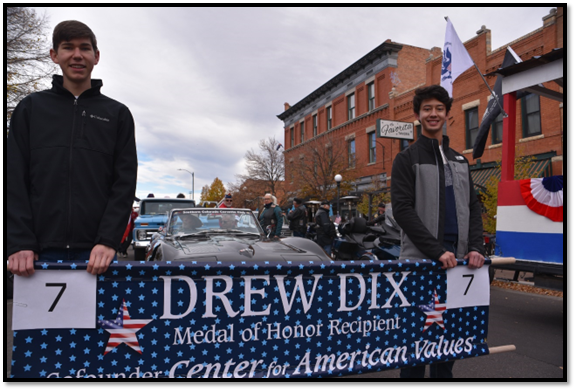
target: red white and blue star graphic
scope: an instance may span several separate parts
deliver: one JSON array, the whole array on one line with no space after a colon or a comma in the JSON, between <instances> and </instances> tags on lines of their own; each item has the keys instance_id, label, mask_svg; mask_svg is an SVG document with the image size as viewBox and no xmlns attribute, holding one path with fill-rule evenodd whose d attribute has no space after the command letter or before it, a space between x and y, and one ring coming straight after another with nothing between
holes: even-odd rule
<instances>
[{"instance_id":1,"label":"red white and blue star graphic","mask_svg":"<svg viewBox=\"0 0 576 391\"><path fill-rule=\"evenodd\" d=\"M418 308L424 312L427 316L424 327L422 332L425 332L429 327L435 323L445 330L444 322L443 318L443 314L446 310L446 303L440 303L438 297L436 290L434 290L434 294L430 303L426 305L418 305Z\"/></svg>"},{"instance_id":2,"label":"red white and blue star graphic","mask_svg":"<svg viewBox=\"0 0 576 391\"><path fill-rule=\"evenodd\" d=\"M104 356L121 344L124 343L142 355L142 352L136 334L142 328L146 326L153 319L131 319L124 298L115 320L97 320L103 329L110 333L110 337L106 346Z\"/></svg>"}]
</instances>

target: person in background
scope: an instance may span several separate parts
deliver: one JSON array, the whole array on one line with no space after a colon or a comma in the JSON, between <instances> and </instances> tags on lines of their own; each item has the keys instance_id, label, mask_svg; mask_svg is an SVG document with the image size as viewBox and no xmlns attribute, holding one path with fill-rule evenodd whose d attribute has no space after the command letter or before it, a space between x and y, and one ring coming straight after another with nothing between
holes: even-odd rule
<instances>
[{"instance_id":1,"label":"person in background","mask_svg":"<svg viewBox=\"0 0 576 391\"><path fill-rule=\"evenodd\" d=\"M155 198L155 195L153 193L149 193L147 196L147 198Z\"/></svg>"},{"instance_id":2,"label":"person in background","mask_svg":"<svg viewBox=\"0 0 576 391\"><path fill-rule=\"evenodd\" d=\"M281 208L274 203L275 197L270 194L266 194L264 197L264 206L259 216L259 222L265 233L267 235L274 239L279 239L281 233L282 225L282 212Z\"/></svg>"},{"instance_id":3,"label":"person in background","mask_svg":"<svg viewBox=\"0 0 576 391\"><path fill-rule=\"evenodd\" d=\"M226 194L224 200L220 206L218 207L221 208L232 208L232 203L233 199L231 194Z\"/></svg>"},{"instance_id":4,"label":"person in background","mask_svg":"<svg viewBox=\"0 0 576 391\"><path fill-rule=\"evenodd\" d=\"M177 198L186 198L184 194L183 193L179 193L177 196Z\"/></svg>"},{"instance_id":5,"label":"person in background","mask_svg":"<svg viewBox=\"0 0 576 391\"><path fill-rule=\"evenodd\" d=\"M322 201L320 207L315 216L316 232L316 243L322 247L328 256L331 256L332 249L332 245L336 236L336 230L334 224L329 217L330 203L327 201Z\"/></svg>"},{"instance_id":6,"label":"person in background","mask_svg":"<svg viewBox=\"0 0 576 391\"><path fill-rule=\"evenodd\" d=\"M385 217L386 206L384 202L380 202L378 205L378 210L377 215L374 216L374 218L367 222L367 225L372 226L379 225L383 225L385 222L386 215Z\"/></svg>"},{"instance_id":7,"label":"person in background","mask_svg":"<svg viewBox=\"0 0 576 391\"><path fill-rule=\"evenodd\" d=\"M289 227L295 237L305 237L307 226L307 212L306 208L303 204L303 200L299 198L294 198L293 202L294 208L288 213L286 217L289 222Z\"/></svg>"}]
</instances>

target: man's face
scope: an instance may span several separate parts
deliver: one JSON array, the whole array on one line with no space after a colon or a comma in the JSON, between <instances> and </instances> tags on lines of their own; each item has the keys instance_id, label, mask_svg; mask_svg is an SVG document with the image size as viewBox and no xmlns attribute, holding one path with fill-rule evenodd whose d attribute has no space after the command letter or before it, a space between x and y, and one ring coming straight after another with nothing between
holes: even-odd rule
<instances>
[{"instance_id":1,"label":"man's face","mask_svg":"<svg viewBox=\"0 0 576 391\"><path fill-rule=\"evenodd\" d=\"M430 98L423 101L420 107L419 113L414 115L420 121L422 128L422 132L425 136L429 137L441 132L447 116L446 106L441 102L434 98Z\"/></svg>"},{"instance_id":2,"label":"man's face","mask_svg":"<svg viewBox=\"0 0 576 391\"><path fill-rule=\"evenodd\" d=\"M232 198L225 198L225 200L224 201L226 206L228 207L232 207Z\"/></svg>"},{"instance_id":3,"label":"man's face","mask_svg":"<svg viewBox=\"0 0 576 391\"><path fill-rule=\"evenodd\" d=\"M379 207L378 208L378 212L380 215L384 213L385 213L385 208Z\"/></svg>"},{"instance_id":4,"label":"man's face","mask_svg":"<svg viewBox=\"0 0 576 391\"><path fill-rule=\"evenodd\" d=\"M94 67L99 62L99 51L94 52L90 38L76 38L69 41L64 41L59 44L57 51L50 49L50 55L54 63L58 64L62 70L64 78L73 83L80 84L90 80L91 74Z\"/></svg>"},{"instance_id":5,"label":"man's face","mask_svg":"<svg viewBox=\"0 0 576 391\"><path fill-rule=\"evenodd\" d=\"M265 205L272 203L272 201L273 201L271 197L267 196L265 196L264 199L264 204L267 204Z\"/></svg>"}]
</instances>

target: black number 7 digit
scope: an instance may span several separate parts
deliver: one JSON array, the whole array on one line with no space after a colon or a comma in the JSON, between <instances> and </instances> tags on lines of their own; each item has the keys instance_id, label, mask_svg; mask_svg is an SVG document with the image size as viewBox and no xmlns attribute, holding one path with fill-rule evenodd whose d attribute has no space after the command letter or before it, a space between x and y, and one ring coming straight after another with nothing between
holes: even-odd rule
<instances>
[{"instance_id":1,"label":"black number 7 digit","mask_svg":"<svg viewBox=\"0 0 576 391\"><path fill-rule=\"evenodd\" d=\"M49 312L52 312L62 296L66 288L66 283L46 283L46 286L49 287L60 287L62 288L58 294L55 300L49 310Z\"/></svg>"},{"instance_id":2,"label":"black number 7 digit","mask_svg":"<svg viewBox=\"0 0 576 391\"><path fill-rule=\"evenodd\" d=\"M463 277L470 277L470 280L466 289L464 293L464 295L466 295L471 285L474 278L474 275L472 274L468 274L470 275L463 275Z\"/></svg>"}]
</instances>

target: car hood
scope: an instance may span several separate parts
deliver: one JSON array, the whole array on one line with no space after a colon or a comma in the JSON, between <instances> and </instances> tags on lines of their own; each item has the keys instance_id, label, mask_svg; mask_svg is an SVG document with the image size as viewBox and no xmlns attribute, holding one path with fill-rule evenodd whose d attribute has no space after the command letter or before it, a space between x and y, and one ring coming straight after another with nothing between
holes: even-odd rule
<instances>
[{"instance_id":1,"label":"car hood","mask_svg":"<svg viewBox=\"0 0 576 391\"><path fill-rule=\"evenodd\" d=\"M292 260L296 261L313 260L318 260L322 259L318 255L280 241L265 241L234 237L222 237L216 236L208 239L198 240L199 239L189 240L185 239L181 240L175 240L174 243L179 250L175 256L175 260L198 260L237 261L241 260L262 261L283 261Z\"/></svg>"}]
</instances>

